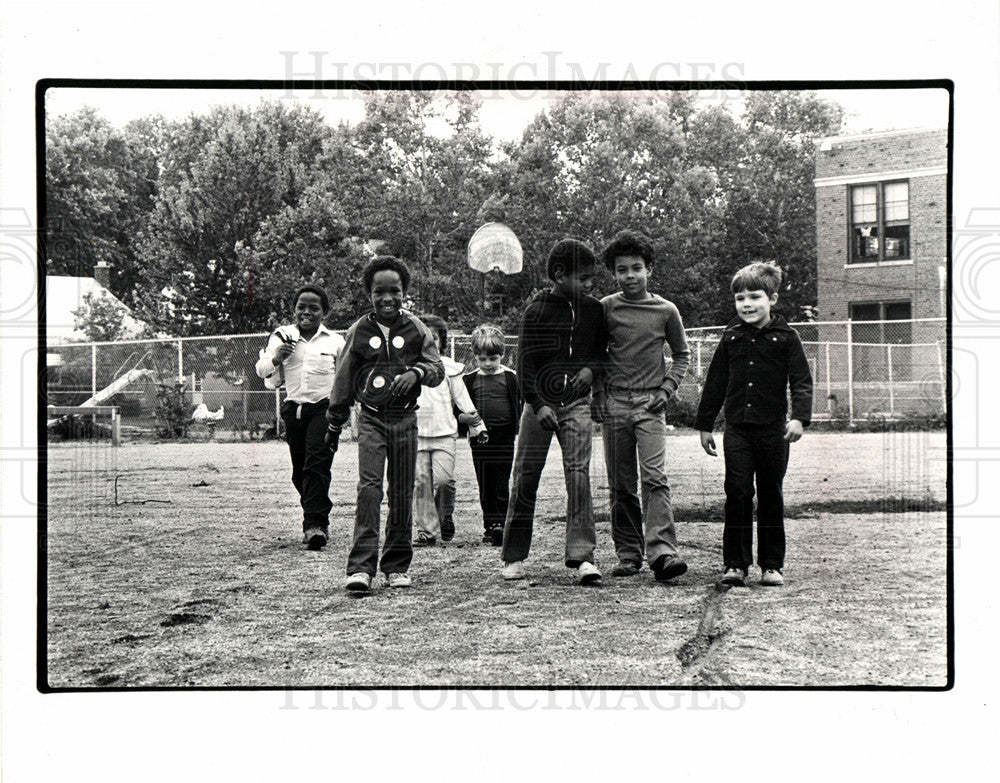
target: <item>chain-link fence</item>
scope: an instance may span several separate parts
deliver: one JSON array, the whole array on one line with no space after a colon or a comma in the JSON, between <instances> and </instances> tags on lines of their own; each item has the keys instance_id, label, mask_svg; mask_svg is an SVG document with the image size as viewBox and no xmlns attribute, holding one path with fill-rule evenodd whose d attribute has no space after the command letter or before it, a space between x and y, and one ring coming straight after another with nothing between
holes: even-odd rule
<instances>
[{"instance_id":1,"label":"chain-link fence","mask_svg":"<svg viewBox=\"0 0 1000 783\"><path fill-rule=\"evenodd\" d=\"M48 348L46 395L48 405L77 406L86 403L119 407L123 437L150 436L252 440L279 433L281 392L267 390L253 368L269 334L60 345ZM910 321L835 322L792 324L801 337L814 377L814 419L852 421L873 417L893 419L909 416L933 416L945 412L945 319L926 319ZM692 363L678 398L696 404L723 327L688 329ZM475 367L470 335L450 335L444 352L470 369ZM514 367L517 336L507 335L503 363Z\"/></svg>"}]
</instances>

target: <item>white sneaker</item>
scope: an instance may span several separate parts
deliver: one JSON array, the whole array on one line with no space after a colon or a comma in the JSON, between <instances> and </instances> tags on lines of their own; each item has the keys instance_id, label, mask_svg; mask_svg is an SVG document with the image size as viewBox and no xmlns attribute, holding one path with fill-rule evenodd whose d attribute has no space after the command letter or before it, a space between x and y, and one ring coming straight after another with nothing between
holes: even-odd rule
<instances>
[{"instance_id":1,"label":"white sneaker","mask_svg":"<svg viewBox=\"0 0 1000 783\"><path fill-rule=\"evenodd\" d=\"M365 592L369 590L371 583L371 576L363 572L353 574L349 575L345 583L345 589L352 592Z\"/></svg>"},{"instance_id":2,"label":"white sneaker","mask_svg":"<svg viewBox=\"0 0 1000 783\"><path fill-rule=\"evenodd\" d=\"M524 561L514 561L512 562L505 562L504 567L501 572L503 579L508 580L518 580L526 578L526 572L524 566Z\"/></svg>"},{"instance_id":3,"label":"white sneaker","mask_svg":"<svg viewBox=\"0 0 1000 783\"><path fill-rule=\"evenodd\" d=\"M579 581L581 585L592 584L601 580L602 574L594 564L587 561L582 561L578 567Z\"/></svg>"},{"instance_id":4,"label":"white sneaker","mask_svg":"<svg viewBox=\"0 0 1000 783\"><path fill-rule=\"evenodd\" d=\"M763 571L762 577L760 581L760 585L765 586L780 586L784 584L783 576L780 570L774 569L768 569Z\"/></svg>"},{"instance_id":5,"label":"white sneaker","mask_svg":"<svg viewBox=\"0 0 1000 783\"><path fill-rule=\"evenodd\" d=\"M405 573L391 573L387 575L389 587L394 588L402 588L409 587L413 584L411 578Z\"/></svg>"}]
</instances>

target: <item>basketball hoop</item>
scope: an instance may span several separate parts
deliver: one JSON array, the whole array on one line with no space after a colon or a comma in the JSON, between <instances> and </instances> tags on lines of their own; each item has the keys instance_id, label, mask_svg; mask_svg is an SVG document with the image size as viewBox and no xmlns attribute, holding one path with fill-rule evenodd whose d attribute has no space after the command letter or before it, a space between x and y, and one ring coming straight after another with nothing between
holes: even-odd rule
<instances>
[{"instance_id":1,"label":"basketball hoop","mask_svg":"<svg viewBox=\"0 0 1000 783\"><path fill-rule=\"evenodd\" d=\"M490 222L478 228L469 241L468 250L468 264L471 269L486 274L493 271L498 271L506 275L521 272L523 261L523 253L521 245L513 231L502 223Z\"/></svg>"}]
</instances>

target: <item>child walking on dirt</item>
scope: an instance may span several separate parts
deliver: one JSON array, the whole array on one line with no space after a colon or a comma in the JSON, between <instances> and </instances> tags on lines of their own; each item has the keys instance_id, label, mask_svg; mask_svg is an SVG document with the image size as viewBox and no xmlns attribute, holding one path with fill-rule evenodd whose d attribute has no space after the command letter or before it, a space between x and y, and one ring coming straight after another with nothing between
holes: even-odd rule
<instances>
[{"instance_id":1,"label":"child walking on dirt","mask_svg":"<svg viewBox=\"0 0 1000 783\"><path fill-rule=\"evenodd\" d=\"M663 583L686 572L688 566L679 556L668 480L666 474L667 434L664 412L669 398L677 391L689 365L689 352L679 311L673 303L647 290L654 254L652 242L638 231L625 230L618 233L603 252L603 259L621 290L602 299L609 337L608 366L594 398L595 418L603 421L603 441L611 504L611 531L619 563L610 572L617 577L638 574L645 555L656 580ZM665 361L665 346L670 348L671 364ZM642 504L636 489L641 479Z\"/></svg>"},{"instance_id":2,"label":"child walking on dirt","mask_svg":"<svg viewBox=\"0 0 1000 783\"><path fill-rule=\"evenodd\" d=\"M359 482L353 542L348 558L345 588L353 592L367 592L378 567L386 576L390 588L410 587L412 581L407 572L412 559L412 507L417 445L416 407L421 386L435 387L444 379L444 369L432 334L418 318L401 308L410 280L409 268L393 256L380 256L367 265L362 276L374 310L354 323L347 333L328 406L326 444L331 451L336 451L343 426L349 421L351 405L357 400L361 405L358 426ZM388 486L389 509L382 555L379 561L380 509L383 493L383 472Z\"/></svg>"},{"instance_id":3,"label":"child walking on dirt","mask_svg":"<svg viewBox=\"0 0 1000 783\"><path fill-rule=\"evenodd\" d=\"M567 496L565 566L576 569L581 585L600 581L601 573L594 562L596 539L589 472L592 444L591 385L596 374L602 370L608 344L601 303L590 295L597 258L585 243L569 238L558 241L548 255L547 274L554 286L534 297L525 309L520 323L518 345L518 377L526 404L521 418L514 465L512 495L503 534L502 555L504 580L525 579L524 561L529 553L538 486L554 432L561 446Z\"/></svg>"},{"instance_id":4,"label":"child walking on dirt","mask_svg":"<svg viewBox=\"0 0 1000 783\"><path fill-rule=\"evenodd\" d=\"M279 327L270 337L255 366L256 374L265 380L265 385L274 389L285 386L286 396L281 409L292 465L292 482L299 495L303 514L303 541L310 550L318 550L327 543L330 509L329 490L333 455L324 443L326 428L325 417L337 362L345 343L344 338L326 328L322 322L330 308L328 296L323 288L307 284L296 291L293 300L293 323Z\"/></svg>"},{"instance_id":5,"label":"child walking on dirt","mask_svg":"<svg viewBox=\"0 0 1000 783\"><path fill-rule=\"evenodd\" d=\"M439 535L442 541L449 541L454 537L455 477L456 445L460 422L468 428L470 443L487 439L486 428L470 397L462 378L464 365L442 354L441 358L445 372L445 382L435 387L423 387L418 398L417 417L417 459L414 498L414 522L418 532L412 544L419 547L434 546ZM426 314L421 319L430 330L440 354L447 340L447 324L437 316Z\"/></svg>"},{"instance_id":6,"label":"child walking on dirt","mask_svg":"<svg viewBox=\"0 0 1000 783\"><path fill-rule=\"evenodd\" d=\"M720 583L744 587L752 557L754 477L757 495L757 563L762 570L761 586L782 586L785 551L782 484L789 456L789 444L798 441L811 420L813 381L799 336L780 315L772 315L771 308L777 301L783 271L775 264L757 262L739 269L730 283L737 314L724 331L710 365L695 422L703 448L710 456L718 456L712 431L717 414L724 406L725 428L723 447L725 459L725 520L723 536L724 573ZM791 391L791 417L787 420L789 386Z\"/></svg>"},{"instance_id":7,"label":"child walking on dirt","mask_svg":"<svg viewBox=\"0 0 1000 783\"><path fill-rule=\"evenodd\" d=\"M488 430L488 440L484 442L470 441L473 463L477 480L484 527L483 541L500 547L503 540L503 530L509 505L509 484L519 420L523 409L523 403L515 371L500 364L506 347L503 331L493 324L483 324L474 329L471 336L471 346L478 368L464 376L465 385Z\"/></svg>"}]
</instances>

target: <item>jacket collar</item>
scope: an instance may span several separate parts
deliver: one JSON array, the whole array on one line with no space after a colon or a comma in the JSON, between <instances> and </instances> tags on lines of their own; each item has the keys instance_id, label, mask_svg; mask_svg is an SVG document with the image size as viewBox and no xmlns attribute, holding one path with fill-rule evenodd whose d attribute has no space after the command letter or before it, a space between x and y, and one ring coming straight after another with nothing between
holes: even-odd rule
<instances>
[{"instance_id":1,"label":"jacket collar","mask_svg":"<svg viewBox=\"0 0 1000 783\"><path fill-rule=\"evenodd\" d=\"M769 324L762 331L771 331L769 330L789 332L794 331L788 324L785 318L778 314L773 314ZM742 327L748 330L752 328L748 326L737 316L730 321L725 328L726 331L732 331Z\"/></svg>"}]
</instances>

